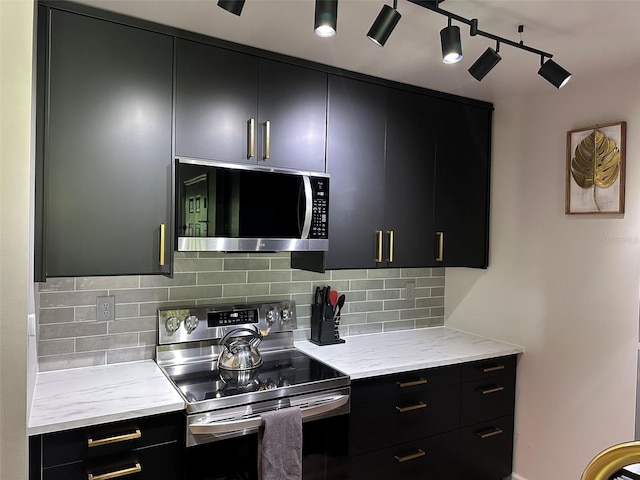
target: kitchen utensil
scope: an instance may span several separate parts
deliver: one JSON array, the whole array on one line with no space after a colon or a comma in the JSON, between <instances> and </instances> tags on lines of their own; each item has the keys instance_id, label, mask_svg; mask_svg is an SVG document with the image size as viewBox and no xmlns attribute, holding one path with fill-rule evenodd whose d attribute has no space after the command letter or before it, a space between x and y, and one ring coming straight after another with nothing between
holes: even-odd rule
<instances>
[{"instance_id":1,"label":"kitchen utensil","mask_svg":"<svg viewBox=\"0 0 640 480\"><path fill-rule=\"evenodd\" d=\"M338 292L335 290L331 290L330 295L330 304L335 308L337 305L338 296Z\"/></svg>"},{"instance_id":2,"label":"kitchen utensil","mask_svg":"<svg viewBox=\"0 0 640 480\"><path fill-rule=\"evenodd\" d=\"M337 341L340 337L339 330L340 318L341 310L344 305L346 298L344 294L341 294L338 298L336 304L336 313L334 319L334 335Z\"/></svg>"},{"instance_id":3,"label":"kitchen utensil","mask_svg":"<svg viewBox=\"0 0 640 480\"><path fill-rule=\"evenodd\" d=\"M255 379L262 364L262 358L257 348L263 338L258 331L248 328L238 328L231 331L221 338L219 343L223 348L218 358L218 365L219 373L223 381L235 383L239 385L249 383ZM248 331L249 335L237 335Z\"/></svg>"}]
</instances>

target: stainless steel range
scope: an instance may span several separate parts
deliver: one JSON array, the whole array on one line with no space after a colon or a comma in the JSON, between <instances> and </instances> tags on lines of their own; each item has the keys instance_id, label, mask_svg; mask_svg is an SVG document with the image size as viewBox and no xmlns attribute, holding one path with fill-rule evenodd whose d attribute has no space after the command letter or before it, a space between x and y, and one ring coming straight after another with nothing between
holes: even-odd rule
<instances>
[{"instance_id":1,"label":"stainless steel range","mask_svg":"<svg viewBox=\"0 0 640 480\"><path fill-rule=\"evenodd\" d=\"M295 302L286 300L259 304L221 305L164 308L158 309L159 339L155 360L186 401L186 447L256 433L262 424L261 412L294 406L300 407L304 422L349 413L350 380L347 375L310 357L294 347L293 333L297 325Z\"/></svg>"}]
</instances>

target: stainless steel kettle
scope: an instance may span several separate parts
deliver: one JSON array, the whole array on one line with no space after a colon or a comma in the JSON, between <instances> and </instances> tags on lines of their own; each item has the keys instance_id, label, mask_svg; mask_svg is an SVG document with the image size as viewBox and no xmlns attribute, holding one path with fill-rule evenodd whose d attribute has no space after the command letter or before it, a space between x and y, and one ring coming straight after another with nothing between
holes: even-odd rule
<instances>
[{"instance_id":1,"label":"stainless steel kettle","mask_svg":"<svg viewBox=\"0 0 640 480\"><path fill-rule=\"evenodd\" d=\"M247 328L238 328L231 331L221 338L219 343L223 348L218 357L218 368L222 380L228 383L235 383L241 385L249 383L257 376L259 369L263 362L260 354L257 348L262 340L262 336L258 331ZM250 335L238 335L243 333L247 333Z\"/></svg>"}]
</instances>

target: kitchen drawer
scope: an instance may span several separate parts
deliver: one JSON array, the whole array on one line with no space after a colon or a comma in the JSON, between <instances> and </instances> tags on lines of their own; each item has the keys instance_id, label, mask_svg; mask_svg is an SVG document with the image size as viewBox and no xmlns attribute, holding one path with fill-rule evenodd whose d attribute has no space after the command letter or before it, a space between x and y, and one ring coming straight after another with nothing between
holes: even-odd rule
<instances>
[{"instance_id":1,"label":"kitchen drawer","mask_svg":"<svg viewBox=\"0 0 640 480\"><path fill-rule=\"evenodd\" d=\"M352 382L352 390L351 401L352 405L365 402L388 400L394 401L398 397L425 391L433 388L458 384L460 380L460 365L455 365L405 372L398 374L389 375L372 379L362 380Z\"/></svg>"},{"instance_id":2,"label":"kitchen drawer","mask_svg":"<svg viewBox=\"0 0 640 480\"><path fill-rule=\"evenodd\" d=\"M179 461L181 454L181 450L175 440L174 442L136 450L122 454L84 461L74 462L57 466L43 469L42 474L42 480L87 480L91 473L95 480L102 478L117 478L137 480L177 480L179 476Z\"/></svg>"},{"instance_id":3,"label":"kitchen drawer","mask_svg":"<svg viewBox=\"0 0 640 480\"><path fill-rule=\"evenodd\" d=\"M410 441L423 437L456 429L459 425L460 388L458 384L444 387L435 388L404 394L396 398L387 398L382 400L352 405L349 423L349 455L356 455Z\"/></svg>"},{"instance_id":4,"label":"kitchen drawer","mask_svg":"<svg viewBox=\"0 0 640 480\"><path fill-rule=\"evenodd\" d=\"M515 375L516 365L516 358L515 354L510 356L500 357L472 362L463 364L461 371L461 381L466 382L490 378L506 373Z\"/></svg>"},{"instance_id":5,"label":"kitchen drawer","mask_svg":"<svg viewBox=\"0 0 640 480\"><path fill-rule=\"evenodd\" d=\"M350 458L348 468L348 478L354 480L366 479L371 480L379 479L384 480L394 479L411 480L452 480L457 479L457 464L458 432L454 431L443 434L420 439L367 454ZM384 427L380 426L380 431L384 431Z\"/></svg>"},{"instance_id":6,"label":"kitchen drawer","mask_svg":"<svg viewBox=\"0 0 640 480\"><path fill-rule=\"evenodd\" d=\"M126 421L43 435L42 440L42 464L43 468L84 460L106 455L112 455L136 449L177 440L179 430L183 417L178 412ZM94 446L89 446L90 439Z\"/></svg>"},{"instance_id":7,"label":"kitchen drawer","mask_svg":"<svg viewBox=\"0 0 640 480\"><path fill-rule=\"evenodd\" d=\"M488 378L482 378L474 381L463 383L461 387L461 411L460 420L462 426L470 425L494 418L513 414L515 398L515 369L504 369Z\"/></svg>"},{"instance_id":8,"label":"kitchen drawer","mask_svg":"<svg viewBox=\"0 0 640 480\"><path fill-rule=\"evenodd\" d=\"M507 416L465 428L460 431L460 478L478 480L497 480L509 476L512 470L513 442L513 415Z\"/></svg>"}]
</instances>

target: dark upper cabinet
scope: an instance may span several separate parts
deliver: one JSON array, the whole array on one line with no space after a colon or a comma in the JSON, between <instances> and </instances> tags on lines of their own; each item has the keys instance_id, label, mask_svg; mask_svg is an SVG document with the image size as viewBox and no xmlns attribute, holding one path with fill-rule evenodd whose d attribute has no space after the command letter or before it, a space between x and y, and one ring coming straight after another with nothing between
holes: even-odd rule
<instances>
[{"instance_id":1,"label":"dark upper cabinet","mask_svg":"<svg viewBox=\"0 0 640 480\"><path fill-rule=\"evenodd\" d=\"M386 113L387 89L381 86L330 74L329 81L329 96L327 150L327 171L330 175L331 193L329 216L329 250L326 254L326 268L372 268L376 266L377 245L378 239L375 232L383 230L384 216Z\"/></svg>"},{"instance_id":2,"label":"dark upper cabinet","mask_svg":"<svg viewBox=\"0 0 640 480\"><path fill-rule=\"evenodd\" d=\"M61 276L148 274L169 272L171 267L170 202L172 144L173 38L169 36L50 8L48 17L40 18L39 34L47 32L49 41L45 80L39 79L38 109L45 109L38 118L47 120L37 129L45 129L43 153L38 159L37 205L43 205L36 215L42 248L37 254L36 279ZM166 225L166 243L162 243L162 225Z\"/></svg>"},{"instance_id":3,"label":"dark upper cabinet","mask_svg":"<svg viewBox=\"0 0 640 480\"><path fill-rule=\"evenodd\" d=\"M388 245L388 267L426 267L432 263L433 253L433 219L434 165L436 141L435 121L437 114L443 107L442 102L435 98L399 90L391 90L387 120L387 139L385 173L385 226Z\"/></svg>"},{"instance_id":4,"label":"dark upper cabinet","mask_svg":"<svg viewBox=\"0 0 640 480\"><path fill-rule=\"evenodd\" d=\"M258 149L258 163L267 166L290 168L298 170L325 172L326 119L327 103L327 73L267 59L260 59L259 65L258 130L257 139Z\"/></svg>"},{"instance_id":5,"label":"dark upper cabinet","mask_svg":"<svg viewBox=\"0 0 640 480\"><path fill-rule=\"evenodd\" d=\"M460 266L486 268L488 264L488 242L490 173L491 110L452 102L441 111L436 151L434 228L436 245L435 251L436 265L451 267Z\"/></svg>"},{"instance_id":6,"label":"dark upper cabinet","mask_svg":"<svg viewBox=\"0 0 640 480\"><path fill-rule=\"evenodd\" d=\"M329 99L327 157L327 171L331 176L331 194L329 224L330 245L325 258L325 269L430 266L433 255L433 183L436 131L431 113L438 104L436 99L357 80L331 75L329 82Z\"/></svg>"},{"instance_id":7,"label":"dark upper cabinet","mask_svg":"<svg viewBox=\"0 0 640 480\"><path fill-rule=\"evenodd\" d=\"M309 171L325 171L326 110L327 106L327 73L187 40L177 39L176 61L176 155L227 162L244 163Z\"/></svg>"},{"instance_id":8,"label":"dark upper cabinet","mask_svg":"<svg viewBox=\"0 0 640 480\"><path fill-rule=\"evenodd\" d=\"M258 76L258 61L257 57L178 38L176 44L176 69L175 144L176 154L182 156L240 163L256 163L255 140L255 123L257 119ZM253 156L251 152L252 137L254 143Z\"/></svg>"}]
</instances>

